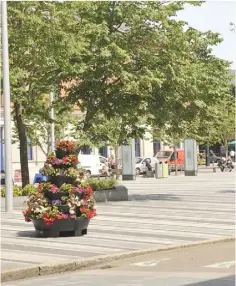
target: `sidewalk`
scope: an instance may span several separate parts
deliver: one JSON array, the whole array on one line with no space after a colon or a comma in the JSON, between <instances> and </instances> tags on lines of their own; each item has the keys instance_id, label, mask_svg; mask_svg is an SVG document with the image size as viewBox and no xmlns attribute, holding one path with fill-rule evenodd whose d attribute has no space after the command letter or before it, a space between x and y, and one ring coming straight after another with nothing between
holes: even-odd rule
<instances>
[{"instance_id":1,"label":"sidewalk","mask_svg":"<svg viewBox=\"0 0 236 286\"><path fill-rule=\"evenodd\" d=\"M98 216L90 222L87 236L82 237L58 238L36 238L32 223L25 223L20 210L15 210L13 214L2 212L1 226L2 246L2 270L6 271L15 269L54 263L62 263L82 259L146 249L221 238L234 236L234 173L225 173L217 174L205 173L195 177L178 176L162 180L139 178L135 181L122 182L129 188L130 201L124 202L111 202L104 204L98 204Z\"/></svg>"}]
</instances>

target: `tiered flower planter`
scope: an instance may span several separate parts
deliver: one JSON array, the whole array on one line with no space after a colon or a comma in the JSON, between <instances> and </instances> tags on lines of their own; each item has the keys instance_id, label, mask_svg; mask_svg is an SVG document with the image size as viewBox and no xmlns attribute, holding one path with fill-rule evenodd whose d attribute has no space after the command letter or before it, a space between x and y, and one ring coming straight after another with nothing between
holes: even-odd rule
<instances>
[{"instance_id":1,"label":"tiered flower planter","mask_svg":"<svg viewBox=\"0 0 236 286\"><path fill-rule=\"evenodd\" d=\"M60 187L65 183L66 184L75 184L75 179L72 178L67 176L58 175L56 176L48 176L48 181L57 186Z\"/></svg>"},{"instance_id":2,"label":"tiered flower planter","mask_svg":"<svg viewBox=\"0 0 236 286\"><path fill-rule=\"evenodd\" d=\"M76 168L76 164L78 164L77 156L72 148L74 143L67 141L61 141L56 151L56 156L52 154L48 155L44 172L48 179L46 183L39 184L34 193L28 198L27 203L28 207L26 211L23 212L26 221L32 221L36 231L42 236L46 237L73 236L81 236L86 234L90 219L96 215L95 201L94 201L92 189L87 185L82 182L83 178L81 177L82 171ZM77 178L74 174L78 174ZM72 176L69 175L71 171Z\"/></svg>"},{"instance_id":3,"label":"tiered flower planter","mask_svg":"<svg viewBox=\"0 0 236 286\"><path fill-rule=\"evenodd\" d=\"M57 237L66 235L77 236L87 235L87 230L90 220L85 218L78 218L76 219L61 220L57 220L51 225L47 225L43 219L33 220L34 228L35 226L36 231L40 232L41 236L48 237Z\"/></svg>"}]
</instances>

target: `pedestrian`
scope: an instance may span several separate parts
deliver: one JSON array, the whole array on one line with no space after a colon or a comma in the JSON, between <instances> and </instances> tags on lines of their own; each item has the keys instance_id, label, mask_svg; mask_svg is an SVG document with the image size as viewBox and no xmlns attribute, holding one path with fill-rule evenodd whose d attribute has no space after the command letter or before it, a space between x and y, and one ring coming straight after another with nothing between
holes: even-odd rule
<instances>
[{"instance_id":1,"label":"pedestrian","mask_svg":"<svg viewBox=\"0 0 236 286\"><path fill-rule=\"evenodd\" d=\"M115 169L116 162L113 155L111 155L109 159L108 158L109 164L111 169Z\"/></svg>"},{"instance_id":2,"label":"pedestrian","mask_svg":"<svg viewBox=\"0 0 236 286\"><path fill-rule=\"evenodd\" d=\"M5 171L3 170L1 170L1 185L5 185Z\"/></svg>"},{"instance_id":3,"label":"pedestrian","mask_svg":"<svg viewBox=\"0 0 236 286\"><path fill-rule=\"evenodd\" d=\"M231 158L234 163L235 161L235 152L232 148L229 153Z\"/></svg>"}]
</instances>

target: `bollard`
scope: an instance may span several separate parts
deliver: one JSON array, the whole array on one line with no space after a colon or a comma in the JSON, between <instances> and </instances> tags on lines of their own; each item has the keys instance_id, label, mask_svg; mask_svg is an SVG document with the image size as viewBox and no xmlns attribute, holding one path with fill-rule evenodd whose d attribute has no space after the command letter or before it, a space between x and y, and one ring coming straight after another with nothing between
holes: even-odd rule
<instances>
[{"instance_id":1,"label":"bollard","mask_svg":"<svg viewBox=\"0 0 236 286\"><path fill-rule=\"evenodd\" d=\"M162 167L162 172L163 178L168 178L169 169L168 162L165 162Z\"/></svg>"},{"instance_id":2,"label":"bollard","mask_svg":"<svg viewBox=\"0 0 236 286\"><path fill-rule=\"evenodd\" d=\"M214 163L214 159L213 161L213 173L216 173L216 168Z\"/></svg>"},{"instance_id":3,"label":"bollard","mask_svg":"<svg viewBox=\"0 0 236 286\"><path fill-rule=\"evenodd\" d=\"M163 177L162 166L162 162L157 162L159 163L155 163L155 178L158 179L162 178Z\"/></svg>"}]
</instances>

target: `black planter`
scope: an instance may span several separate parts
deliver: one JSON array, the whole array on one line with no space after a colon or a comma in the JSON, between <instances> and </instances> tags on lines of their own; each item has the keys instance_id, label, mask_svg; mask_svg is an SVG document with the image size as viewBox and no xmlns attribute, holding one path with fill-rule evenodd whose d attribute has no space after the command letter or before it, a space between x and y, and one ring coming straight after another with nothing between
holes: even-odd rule
<instances>
[{"instance_id":1,"label":"black planter","mask_svg":"<svg viewBox=\"0 0 236 286\"><path fill-rule=\"evenodd\" d=\"M71 193L74 194L77 198L78 196L79 200L83 199L85 194L84 193L74 192L75 193Z\"/></svg>"},{"instance_id":2,"label":"black planter","mask_svg":"<svg viewBox=\"0 0 236 286\"><path fill-rule=\"evenodd\" d=\"M56 157L59 159L61 159L66 156L71 155L73 155L78 156L79 152L76 151L72 152L61 150L55 150Z\"/></svg>"},{"instance_id":3,"label":"black planter","mask_svg":"<svg viewBox=\"0 0 236 286\"><path fill-rule=\"evenodd\" d=\"M70 213L69 212L69 206L65 205L58 205L57 208L58 206L58 210L66 214Z\"/></svg>"},{"instance_id":4,"label":"black planter","mask_svg":"<svg viewBox=\"0 0 236 286\"><path fill-rule=\"evenodd\" d=\"M59 176L49 176L48 175L47 180L58 187L61 187L64 183L69 184L73 184L75 183L75 179L72 178L67 176L57 175Z\"/></svg>"},{"instance_id":5,"label":"black planter","mask_svg":"<svg viewBox=\"0 0 236 286\"><path fill-rule=\"evenodd\" d=\"M56 157L59 159L61 159L69 154L68 151L60 150L55 150Z\"/></svg>"},{"instance_id":6,"label":"black planter","mask_svg":"<svg viewBox=\"0 0 236 286\"><path fill-rule=\"evenodd\" d=\"M87 228L90 220L86 218L78 218L74 220L69 219L67 220L58 220L54 221L54 223L50 225L46 225L46 224L43 219L35 220L33 220L33 222L35 229L39 234L44 236L45 237L49 237L70 236L79 236L86 235L87 233Z\"/></svg>"},{"instance_id":7,"label":"black planter","mask_svg":"<svg viewBox=\"0 0 236 286\"><path fill-rule=\"evenodd\" d=\"M55 200L60 199L64 196L69 196L69 193L67 192L55 192L57 193L49 192L45 192L45 197L46 197L50 200Z\"/></svg>"}]
</instances>

